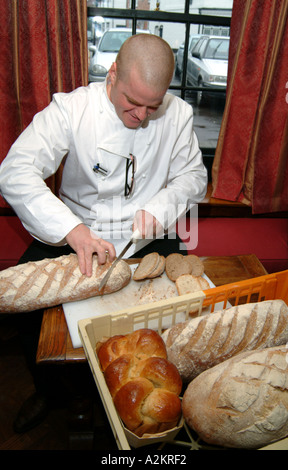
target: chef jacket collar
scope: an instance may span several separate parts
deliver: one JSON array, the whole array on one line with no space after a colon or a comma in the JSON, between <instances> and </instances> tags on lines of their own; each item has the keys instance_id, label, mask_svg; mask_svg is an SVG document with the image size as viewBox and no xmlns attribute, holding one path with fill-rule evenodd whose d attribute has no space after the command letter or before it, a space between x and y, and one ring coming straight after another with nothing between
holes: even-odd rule
<instances>
[{"instance_id":1,"label":"chef jacket collar","mask_svg":"<svg viewBox=\"0 0 288 470\"><path fill-rule=\"evenodd\" d=\"M148 138L148 133L141 127L137 129L130 129L126 127L118 117L114 106L110 100L107 93L107 76L104 83L103 81L103 92L101 95L100 112L104 111L105 106L109 108L109 111L113 113L112 119L114 117L113 121L109 127L109 131L99 143L98 148L122 157L129 158L130 153L134 154L134 143L136 138L141 138L141 145L149 145Z\"/></svg>"}]
</instances>

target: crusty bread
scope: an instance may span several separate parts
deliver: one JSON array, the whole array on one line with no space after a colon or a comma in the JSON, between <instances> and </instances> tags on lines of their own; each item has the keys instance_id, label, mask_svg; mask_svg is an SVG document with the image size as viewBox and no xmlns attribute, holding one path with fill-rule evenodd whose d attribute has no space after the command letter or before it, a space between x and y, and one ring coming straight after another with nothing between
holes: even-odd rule
<instances>
[{"instance_id":1,"label":"crusty bread","mask_svg":"<svg viewBox=\"0 0 288 470\"><path fill-rule=\"evenodd\" d=\"M136 269L133 276L133 280L138 281L146 279L151 277L155 277L163 273L165 265L163 266L163 258L157 252L153 252L148 254L144 256L139 264ZM157 273L159 268L159 274ZM162 268L163 267L163 271ZM156 276L155 275L156 272Z\"/></svg>"},{"instance_id":2,"label":"crusty bread","mask_svg":"<svg viewBox=\"0 0 288 470\"><path fill-rule=\"evenodd\" d=\"M159 256L159 259L158 263L156 267L148 276L149 280L151 278L153 278L160 276L164 271L165 267L165 257L163 256Z\"/></svg>"},{"instance_id":3,"label":"crusty bread","mask_svg":"<svg viewBox=\"0 0 288 470\"><path fill-rule=\"evenodd\" d=\"M191 274L197 276L201 276L204 272L204 265L201 259L195 255L187 255L185 256L179 253L173 253L168 255L166 259L166 263L165 270L166 268L166 273L169 279L175 282L178 277L184 274Z\"/></svg>"},{"instance_id":4,"label":"crusty bread","mask_svg":"<svg viewBox=\"0 0 288 470\"><path fill-rule=\"evenodd\" d=\"M72 301L84 299L102 294L108 294L119 290L129 283L131 276L131 270L129 265L125 261L121 260L115 267L103 291L99 292L99 285L108 268L111 266L110 261L103 265L98 265L97 256L93 256L93 272L91 278L81 274L78 263L78 259L76 254L71 254L52 259L46 258L40 261L21 264L7 269L0 272L0 313L8 313L25 312L53 306Z\"/></svg>"},{"instance_id":5,"label":"crusty bread","mask_svg":"<svg viewBox=\"0 0 288 470\"><path fill-rule=\"evenodd\" d=\"M166 431L176 426L181 415L181 402L179 397L182 387L182 382L176 367L168 361L165 345L160 335L151 329L140 329L131 334L114 336L96 347L99 361L108 387L120 417L127 428L141 438L144 433L153 434Z\"/></svg>"},{"instance_id":6,"label":"crusty bread","mask_svg":"<svg viewBox=\"0 0 288 470\"><path fill-rule=\"evenodd\" d=\"M210 288L208 281L204 278L200 276L195 276L191 274L183 274L177 278L175 283L176 285L177 291L179 295L184 295L190 293L196 292L200 290L205 290Z\"/></svg>"},{"instance_id":7,"label":"crusty bread","mask_svg":"<svg viewBox=\"0 0 288 470\"><path fill-rule=\"evenodd\" d=\"M204 372L189 384L184 394L182 402L183 415L188 425L207 443L232 448L256 449L286 437L288 433L288 372L287 347L283 346L254 351L246 351Z\"/></svg>"},{"instance_id":8,"label":"crusty bread","mask_svg":"<svg viewBox=\"0 0 288 470\"><path fill-rule=\"evenodd\" d=\"M166 345L168 359L177 366L183 382L189 382L202 372L211 367L245 350L260 349L286 344L288 340L288 308L283 300L272 300L257 303L253 303L236 306L228 309L197 317L182 323L177 324L164 332L162 337Z\"/></svg>"}]
</instances>

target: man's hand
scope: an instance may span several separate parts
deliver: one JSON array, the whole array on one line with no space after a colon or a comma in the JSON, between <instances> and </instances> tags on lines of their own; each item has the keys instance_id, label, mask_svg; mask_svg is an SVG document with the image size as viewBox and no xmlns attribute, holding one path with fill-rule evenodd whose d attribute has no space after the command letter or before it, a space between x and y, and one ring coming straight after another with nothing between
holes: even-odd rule
<instances>
[{"instance_id":1,"label":"man's hand","mask_svg":"<svg viewBox=\"0 0 288 470\"><path fill-rule=\"evenodd\" d=\"M133 232L138 228L141 234L141 238L148 239L153 239L162 236L164 232L162 224L151 214L144 210L140 210L136 212L133 224Z\"/></svg>"},{"instance_id":2,"label":"man's hand","mask_svg":"<svg viewBox=\"0 0 288 470\"><path fill-rule=\"evenodd\" d=\"M67 243L73 248L77 255L81 273L86 274L89 278L92 274L92 257L93 253L97 253L99 264L104 264L107 260L107 252L111 261L113 261L116 256L114 245L96 236L88 227L83 224L80 224L70 231L66 237Z\"/></svg>"}]
</instances>

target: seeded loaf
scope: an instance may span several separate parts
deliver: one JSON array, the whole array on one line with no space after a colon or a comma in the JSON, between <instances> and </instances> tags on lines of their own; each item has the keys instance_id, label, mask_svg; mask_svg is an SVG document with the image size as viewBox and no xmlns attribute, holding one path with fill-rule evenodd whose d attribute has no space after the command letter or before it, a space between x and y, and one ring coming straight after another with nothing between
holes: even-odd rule
<instances>
[{"instance_id":1,"label":"seeded loaf","mask_svg":"<svg viewBox=\"0 0 288 470\"><path fill-rule=\"evenodd\" d=\"M182 402L183 415L187 423L199 436L205 443L232 448L256 449L286 437L288 433L288 372L287 347L283 346L260 350L246 351L202 373L189 384L184 394Z\"/></svg>"},{"instance_id":2,"label":"seeded loaf","mask_svg":"<svg viewBox=\"0 0 288 470\"><path fill-rule=\"evenodd\" d=\"M131 270L128 264L122 260L115 267L103 291L99 292L99 283L112 263L108 262L103 265L98 265L97 256L93 256L93 272L91 278L81 274L78 263L78 259L76 254L71 254L52 259L44 259L40 261L21 264L7 269L0 272L0 313L8 313L25 312L53 306L72 301L85 299L102 294L108 294L119 290L128 284L131 278Z\"/></svg>"},{"instance_id":3,"label":"seeded loaf","mask_svg":"<svg viewBox=\"0 0 288 470\"><path fill-rule=\"evenodd\" d=\"M244 304L210 314L200 316L184 322L177 324L164 332L162 337L166 345L168 359L177 366L183 382L189 382L206 370L246 350L261 349L286 344L288 340L288 308L283 300L272 300L256 303Z\"/></svg>"}]
</instances>

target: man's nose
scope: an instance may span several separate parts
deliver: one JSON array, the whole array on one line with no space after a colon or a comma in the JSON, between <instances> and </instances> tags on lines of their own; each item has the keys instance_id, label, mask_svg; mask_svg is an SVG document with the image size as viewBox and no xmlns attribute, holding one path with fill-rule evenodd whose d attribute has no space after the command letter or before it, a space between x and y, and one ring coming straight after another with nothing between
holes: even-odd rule
<instances>
[{"instance_id":1,"label":"man's nose","mask_svg":"<svg viewBox=\"0 0 288 470\"><path fill-rule=\"evenodd\" d=\"M141 120L141 121L145 119L148 115L148 108L146 106L142 106L137 108L137 112L136 114L139 120Z\"/></svg>"}]
</instances>

